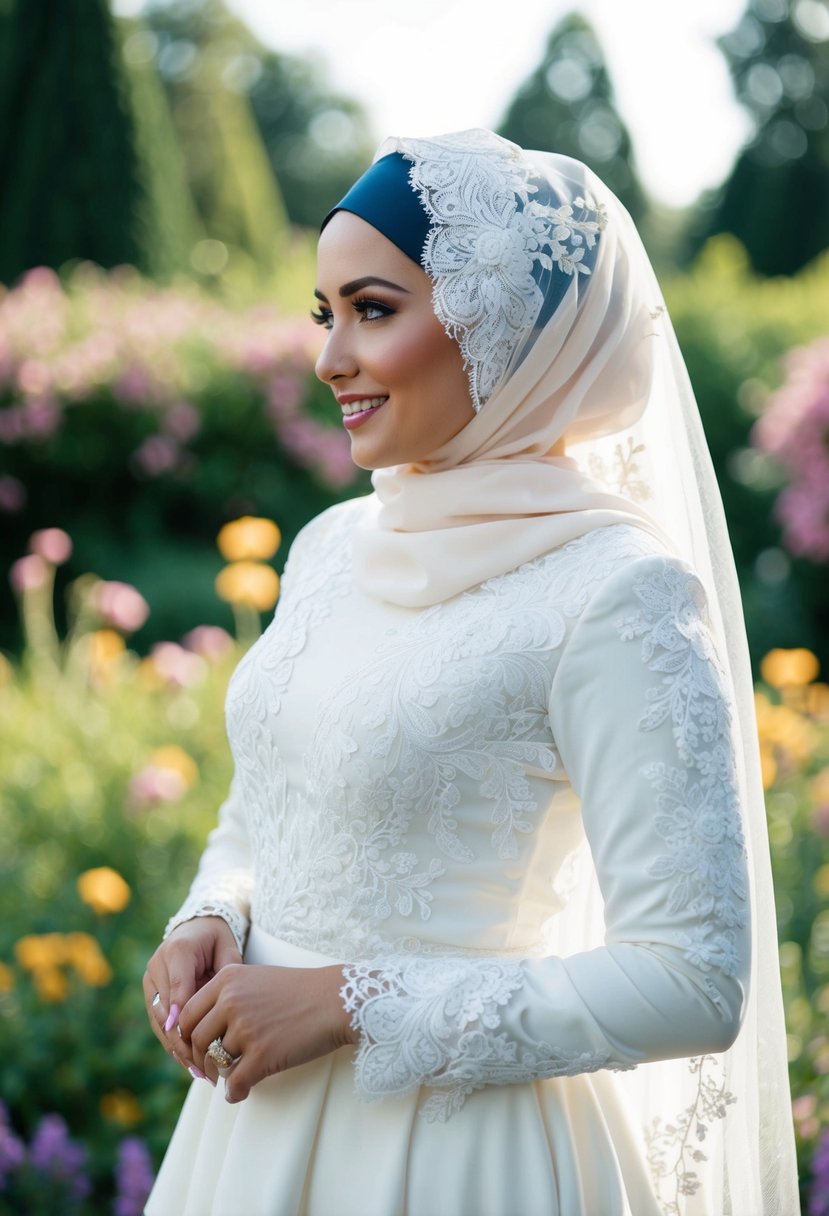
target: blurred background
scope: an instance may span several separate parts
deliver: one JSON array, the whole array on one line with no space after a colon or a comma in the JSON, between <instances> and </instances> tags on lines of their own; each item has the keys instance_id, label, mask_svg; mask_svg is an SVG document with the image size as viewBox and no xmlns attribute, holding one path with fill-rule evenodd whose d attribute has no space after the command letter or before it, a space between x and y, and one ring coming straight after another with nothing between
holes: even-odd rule
<instances>
[{"instance_id":1,"label":"blurred background","mask_svg":"<svg viewBox=\"0 0 829 1216\"><path fill-rule=\"evenodd\" d=\"M312 367L320 336L309 320L318 221L364 168L382 136L488 126L523 145L565 152L589 163L630 208L656 265L696 391L726 509L746 606L773 855L804 1213L829 1216L829 583L829 0L611 1L523 0L520 29L507 14L482 19L476 0L425 0L404 14L380 0L326 0L290 6L255 0L0 0L0 564L6 572L0 614L0 1213L139 1213L187 1085L146 1028L140 985L145 962L184 892L230 777L221 706L228 675L275 605L283 560L296 531L323 507L369 488Z\"/></svg>"}]
</instances>

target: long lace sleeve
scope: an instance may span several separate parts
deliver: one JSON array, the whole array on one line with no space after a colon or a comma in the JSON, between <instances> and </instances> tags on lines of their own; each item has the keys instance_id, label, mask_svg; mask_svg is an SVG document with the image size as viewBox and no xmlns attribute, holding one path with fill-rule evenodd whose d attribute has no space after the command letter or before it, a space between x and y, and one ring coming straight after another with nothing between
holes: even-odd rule
<instances>
[{"instance_id":1,"label":"long lace sleeve","mask_svg":"<svg viewBox=\"0 0 829 1216\"><path fill-rule=\"evenodd\" d=\"M605 582L573 630L554 678L549 712L556 743L581 806L583 821L604 902L605 945L572 956L522 959L402 957L346 968L343 998L361 1037L356 1061L357 1091L366 1099L405 1092L423 1084L434 1089L423 1110L427 1118L447 1118L476 1087L603 1069L628 1069L644 1061L724 1051L739 1030L748 962L748 916L744 852L727 688L707 624L704 591L695 576L673 560L653 556L635 559Z\"/></svg>"},{"instance_id":2,"label":"long lace sleeve","mask_svg":"<svg viewBox=\"0 0 829 1216\"><path fill-rule=\"evenodd\" d=\"M244 950L248 930L252 873L250 849L238 780L234 777L228 797L220 808L217 825L210 834L194 880L184 903L166 925L165 938L179 925L197 916L218 916L225 920L233 934L240 952Z\"/></svg>"}]
</instances>

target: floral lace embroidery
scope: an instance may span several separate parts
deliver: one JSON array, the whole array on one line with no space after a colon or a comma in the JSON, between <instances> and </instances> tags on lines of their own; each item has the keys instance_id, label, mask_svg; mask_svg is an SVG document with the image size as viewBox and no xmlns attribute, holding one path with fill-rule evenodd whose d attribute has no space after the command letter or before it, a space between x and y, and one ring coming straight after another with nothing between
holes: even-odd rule
<instances>
[{"instance_id":1,"label":"floral lace embroidery","mask_svg":"<svg viewBox=\"0 0 829 1216\"><path fill-rule=\"evenodd\" d=\"M722 1061L710 1055L689 1059L689 1072L698 1079L693 1100L672 1122L664 1122L658 1117L645 1132L647 1156L658 1201L665 1216L681 1216L680 1196L695 1196L701 1185L696 1166L708 1159L703 1147L713 1121L726 1118L729 1106L736 1102L735 1096L726 1089Z\"/></svg>"},{"instance_id":2,"label":"floral lace embroidery","mask_svg":"<svg viewBox=\"0 0 829 1216\"><path fill-rule=\"evenodd\" d=\"M361 1038L355 1064L355 1079L358 1092L364 1100L408 1093L424 1084L434 1090L418 1112L425 1120L444 1122L461 1107L469 1094L487 1084L507 1084L614 1068L633 1067L612 1061L608 1051L565 1052L542 1042L522 1047L499 1031L501 1010L524 982L521 964L498 959L425 959L413 958L348 966L342 971L346 982L340 994Z\"/></svg>"},{"instance_id":3,"label":"floral lace embroidery","mask_svg":"<svg viewBox=\"0 0 829 1216\"><path fill-rule=\"evenodd\" d=\"M587 467L590 476L635 502L646 501L652 497L653 491L646 477L642 476L642 472L638 458L645 450L645 444L635 442L632 436L628 436L625 444L614 440L610 449L604 452L605 445L599 439L592 444Z\"/></svg>"},{"instance_id":4,"label":"floral lace embroidery","mask_svg":"<svg viewBox=\"0 0 829 1216\"><path fill-rule=\"evenodd\" d=\"M655 877L673 879L670 911L688 910L699 919L696 928L685 939L685 958L701 971L717 967L730 976L736 975L739 958L736 935L747 923L746 894L743 873L744 844L731 740L731 715L723 689L724 679L705 617L705 593L697 577L663 560L657 571L634 581L634 592L643 608L616 622L622 640L641 639L642 657L652 671L663 673L661 683L648 691L648 706L639 723L640 730L651 731L669 719L683 769L661 763L646 765L642 772L655 788L658 811L654 828L667 845L667 851L652 862L647 871ZM706 991L716 1006L722 1001L713 983L705 982Z\"/></svg>"},{"instance_id":5,"label":"floral lace embroidery","mask_svg":"<svg viewBox=\"0 0 829 1216\"><path fill-rule=\"evenodd\" d=\"M267 729L268 718L279 713L282 698L292 676L295 659L305 646L310 629L330 612L337 597L348 590L347 547L343 545L343 529L360 501L356 500L313 521L292 548L291 559L283 577L283 592L277 615L262 636L240 662L230 679L227 702L228 734L234 749L235 773L231 798L239 799L250 815L264 798L267 813L273 813L268 798L267 766L262 760L269 755L272 770L277 761ZM255 890L253 869L246 869L197 875L185 902L165 927L165 938L179 925L197 916L220 916L229 925L239 949L243 954L249 926L249 909ZM301 549L312 542L331 547L331 560L324 562L302 562ZM278 637L279 645L272 648L272 641Z\"/></svg>"},{"instance_id":6,"label":"floral lace embroidery","mask_svg":"<svg viewBox=\"0 0 829 1216\"><path fill-rule=\"evenodd\" d=\"M598 585L627 558L652 551L654 541L636 528L614 528L596 532L449 602L415 615L382 638L373 656L331 688L320 705L305 759L305 783L289 790L273 742L253 757L245 794L252 849L259 875L254 894L254 918L265 930L294 944L352 960L401 949L399 937L385 928L394 917L427 922L431 915L434 885L450 865L467 865L477 857L468 830L479 840L480 806L491 808L491 848L506 865L533 848L532 837L549 794L547 781L561 766L546 717L553 671L551 656L566 634L565 618L579 615ZM412 825L419 818L427 829L412 838ZM409 933L411 950L421 949L418 938ZM316 561L328 563L327 551L317 550ZM256 717L244 734L259 730Z\"/></svg>"},{"instance_id":7,"label":"floral lace embroidery","mask_svg":"<svg viewBox=\"0 0 829 1216\"><path fill-rule=\"evenodd\" d=\"M249 903L252 876L249 870L239 873L227 873L217 882L214 878L204 885L209 887L211 898L201 898L196 886L175 916L168 922L163 935L165 940L173 930L194 917L213 916L220 917L229 925L239 951L243 955L249 926L248 918L241 909ZM221 898L225 892L228 898Z\"/></svg>"},{"instance_id":8,"label":"floral lace embroidery","mask_svg":"<svg viewBox=\"0 0 829 1216\"><path fill-rule=\"evenodd\" d=\"M692 912L697 922L693 931L684 935L685 957L703 972L715 967L734 977L740 960L737 935L746 929L747 913L742 861L745 849L741 826L737 781L731 745L731 714L723 689L724 680L705 615L705 593L698 579L663 560L657 572L636 581L633 587L643 609L617 621L623 640L641 639L642 657L652 670L663 674L660 685L648 691L648 706L638 725L642 731L653 730L669 718L683 769L657 762L644 766L643 773L655 789L658 812L654 827L668 849L648 866L650 875L671 880L670 910ZM693 1100L671 1123L657 1120L645 1131L648 1159L657 1196L666 1216L680 1216L682 1196L693 1196L701 1186L695 1166L707 1159L702 1146L714 1120L723 1119L736 1097L726 1089L723 1061L707 1055L689 1059L689 1072L698 1079ZM711 1002L722 1009L722 998L708 977L703 983Z\"/></svg>"},{"instance_id":9,"label":"floral lace embroidery","mask_svg":"<svg viewBox=\"0 0 829 1216\"><path fill-rule=\"evenodd\" d=\"M531 332L545 299L533 273L536 267L574 277L591 274L584 253L592 249L607 220L603 207L580 196L553 207L531 198L538 190L515 145L485 130L471 130L428 140L408 139L394 141L395 149L414 162L409 177L432 221L422 260L433 283L433 309L450 335L457 340L467 364L474 407L479 410L502 380L521 341Z\"/></svg>"}]
</instances>

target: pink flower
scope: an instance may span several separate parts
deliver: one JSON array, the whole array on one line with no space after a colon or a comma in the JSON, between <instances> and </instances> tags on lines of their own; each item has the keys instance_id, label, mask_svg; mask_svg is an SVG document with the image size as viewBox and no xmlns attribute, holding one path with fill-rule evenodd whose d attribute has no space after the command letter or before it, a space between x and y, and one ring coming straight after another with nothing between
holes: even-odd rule
<instances>
[{"instance_id":1,"label":"pink flower","mask_svg":"<svg viewBox=\"0 0 829 1216\"><path fill-rule=\"evenodd\" d=\"M185 443L196 436L201 428L201 418L197 408L184 400L173 405L165 414L161 423L162 428L167 435L180 442Z\"/></svg>"},{"instance_id":2,"label":"pink flower","mask_svg":"<svg viewBox=\"0 0 829 1216\"><path fill-rule=\"evenodd\" d=\"M0 510L12 514L22 509L26 502L27 496L24 485L15 477L3 474L0 478Z\"/></svg>"},{"instance_id":3,"label":"pink flower","mask_svg":"<svg viewBox=\"0 0 829 1216\"><path fill-rule=\"evenodd\" d=\"M114 385L114 392L122 403L130 405L142 405L155 399L155 385L147 369L136 363L131 363L120 375Z\"/></svg>"},{"instance_id":4,"label":"pink flower","mask_svg":"<svg viewBox=\"0 0 829 1216\"><path fill-rule=\"evenodd\" d=\"M829 804L824 803L815 807L812 813L812 826L816 833L825 837L829 837Z\"/></svg>"},{"instance_id":5,"label":"pink flower","mask_svg":"<svg viewBox=\"0 0 829 1216\"><path fill-rule=\"evenodd\" d=\"M54 527L37 531L30 537L29 544L31 552L38 555L53 565L60 565L67 561L71 555L73 546L71 539L65 531L59 528Z\"/></svg>"},{"instance_id":6,"label":"pink flower","mask_svg":"<svg viewBox=\"0 0 829 1216\"><path fill-rule=\"evenodd\" d=\"M187 784L182 774L171 769L147 765L131 778L128 789L128 801L131 807L142 807L161 802L175 802L187 792Z\"/></svg>"},{"instance_id":7,"label":"pink flower","mask_svg":"<svg viewBox=\"0 0 829 1216\"><path fill-rule=\"evenodd\" d=\"M17 380L20 391L27 395L37 396L49 389L51 384L51 374L48 365L39 361L30 359L23 362L18 369Z\"/></svg>"},{"instance_id":8,"label":"pink flower","mask_svg":"<svg viewBox=\"0 0 829 1216\"><path fill-rule=\"evenodd\" d=\"M155 645L152 649L150 657L153 665L160 675L171 685L182 687L193 687L202 682L206 673L206 662L201 656L173 642L162 642Z\"/></svg>"},{"instance_id":9,"label":"pink flower","mask_svg":"<svg viewBox=\"0 0 829 1216\"><path fill-rule=\"evenodd\" d=\"M40 589L47 583L49 576L49 567L42 557L36 553L32 553L19 559L12 564L9 575L12 586L17 593L22 594Z\"/></svg>"},{"instance_id":10,"label":"pink flower","mask_svg":"<svg viewBox=\"0 0 829 1216\"><path fill-rule=\"evenodd\" d=\"M97 582L92 591L92 605L107 624L124 632L134 632L144 624L149 614L149 606L141 594L132 586L119 581Z\"/></svg>"},{"instance_id":11,"label":"pink flower","mask_svg":"<svg viewBox=\"0 0 829 1216\"><path fill-rule=\"evenodd\" d=\"M765 412L753 429L752 442L775 458L787 473L789 483L778 496L774 511L783 526L783 540L790 551L817 561L829 561L829 391L829 339L823 339L805 348L793 351L786 359L787 379L783 386L770 397Z\"/></svg>"},{"instance_id":12,"label":"pink flower","mask_svg":"<svg viewBox=\"0 0 829 1216\"><path fill-rule=\"evenodd\" d=\"M142 471L151 476L157 476L165 472L171 471L179 465L181 449L175 440L163 435L157 434L149 437L142 442L133 454L133 459Z\"/></svg>"},{"instance_id":13,"label":"pink flower","mask_svg":"<svg viewBox=\"0 0 829 1216\"><path fill-rule=\"evenodd\" d=\"M188 632L182 639L182 643L185 648L209 661L218 661L233 648L233 640L226 630L220 627L207 625L200 625Z\"/></svg>"}]
</instances>

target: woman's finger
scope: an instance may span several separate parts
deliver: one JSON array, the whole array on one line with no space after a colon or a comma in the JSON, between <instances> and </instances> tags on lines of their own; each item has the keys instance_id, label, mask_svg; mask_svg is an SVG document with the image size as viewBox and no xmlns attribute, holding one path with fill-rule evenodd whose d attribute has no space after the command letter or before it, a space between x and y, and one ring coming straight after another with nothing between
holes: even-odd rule
<instances>
[{"instance_id":1,"label":"woman's finger","mask_svg":"<svg viewBox=\"0 0 829 1216\"><path fill-rule=\"evenodd\" d=\"M168 1007L165 994L169 992L169 979L162 958L155 956L151 960L143 979L143 987L150 1023L154 1033L168 1053L196 1079L204 1079L204 1075L198 1068L194 1067L189 1047L183 1040L176 1023L171 1018L172 1009Z\"/></svg>"}]
</instances>

